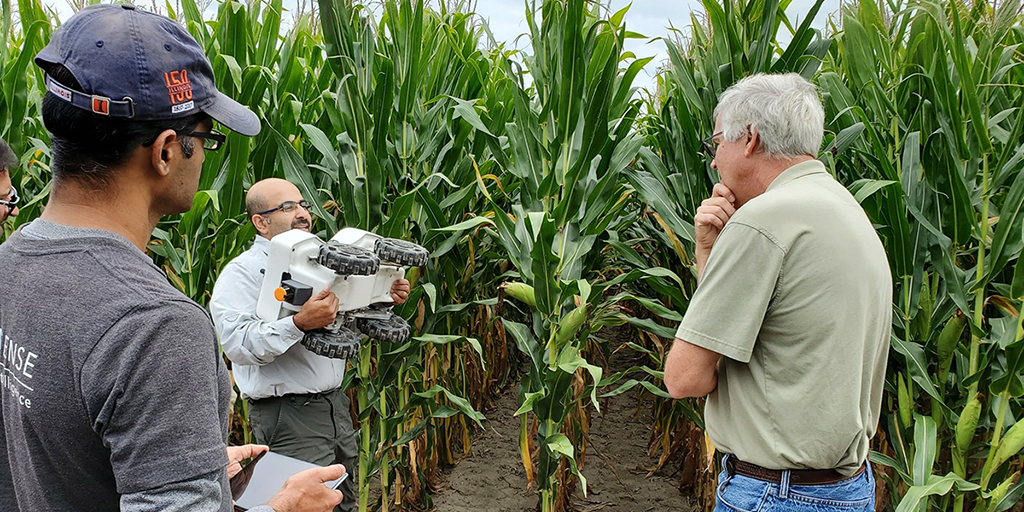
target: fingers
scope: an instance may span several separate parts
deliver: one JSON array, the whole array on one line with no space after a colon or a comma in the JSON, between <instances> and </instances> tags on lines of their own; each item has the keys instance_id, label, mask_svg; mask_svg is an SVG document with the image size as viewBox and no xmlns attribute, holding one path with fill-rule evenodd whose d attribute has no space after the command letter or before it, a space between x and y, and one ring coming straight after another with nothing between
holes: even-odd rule
<instances>
[{"instance_id":1,"label":"fingers","mask_svg":"<svg viewBox=\"0 0 1024 512\"><path fill-rule=\"evenodd\" d=\"M330 466L314 468L305 471L309 477L318 479L320 483L328 482L339 478L346 473L346 468L342 465L336 464Z\"/></svg>"},{"instance_id":2,"label":"fingers","mask_svg":"<svg viewBox=\"0 0 1024 512\"><path fill-rule=\"evenodd\" d=\"M729 203L735 203L736 199L734 193L725 185L719 182L714 185L711 198L720 197L727 199Z\"/></svg>"},{"instance_id":3,"label":"fingers","mask_svg":"<svg viewBox=\"0 0 1024 512\"><path fill-rule=\"evenodd\" d=\"M710 213L720 217L725 221L729 219L734 214L736 210L732 203L723 197L713 197L703 200L701 204L696 213Z\"/></svg>"},{"instance_id":4,"label":"fingers","mask_svg":"<svg viewBox=\"0 0 1024 512\"><path fill-rule=\"evenodd\" d=\"M326 487L323 483L339 479L346 471L343 465L333 465L332 466L312 468L293 475L286 481L284 487L266 504L274 510L280 512L297 512L330 510L342 501L343 495L340 491Z\"/></svg>"},{"instance_id":5,"label":"fingers","mask_svg":"<svg viewBox=\"0 0 1024 512\"><path fill-rule=\"evenodd\" d=\"M240 446L227 446L227 453L228 462L227 471L230 478L242 470L241 461L258 455L269 450L269 446L261 445L248 444Z\"/></svg>"},{"instance_id":6,"label":"fingers","mask_svg":"<svg viewBox=\"0 0 1024 512\"><path fill-rule=\"evenodd\" d=\"M339 306L339 298L327 287L310 300L310 302L322 302L324 306L328 309L331 314L336 314Z\"/></svg>"},{"instance_id":7,"label":"fingers","mask_svg":"<svg viewBox=\"0 0 1024 512\"><path fill-rule=\"evenodd\" d=\"M403 278L401 279L397 279L393 284L392 289L392 293L402 293L404 292L407 296L411 288L411 286L409 281Z\"/></svg>"},{"instance_id":8,"label":"fingers","mask_svg":"<svg viewBox=\"0 0 1024 512\"><path fill-rule=\"evenodd\" d=\"M245 454L243 458L249 458L254 457L263 453L269 451L269 446L265 445L253 444L248 444L237 447L244 450Z\"/></svg>"},{"instance_id":9,"label":"fingers","mask_svg":"<svg viewBox=\"0 0 1024 512\"><path fill-rule=\"evenodd\" d=\"M326 492L328 493L328 498L329 502L332 506L336 506L343 501L344 497L341 491L334 489L330 489Z\"/></svg>"},{"instance_id":10,"label":"fingers","mask_svg":"<svg viewBox=\"0 0 1024 512\"><path fill-rule=\"evenodd\" d=\"M695 233L699 237L710 236L714 237L723 229L728 221L735 212L735 208L726 196L715 195L703 201L695 213L694 220ZM721 190L716 184L716 192L723 194L731 194L731 192L723 185ZM710 228L714 228L709 232Z\"/></svg>"},{"instance_id":11,"label":"fingers","mask_svg":"<svg viewBox=\"0 0 1024 512\"><path fill-rule=\"evenodd\" d=\"M713 213L702 212L696 214L694 219L696 227L706 226L710 225L716 227L718 232L725 228L724 227L727 219L722 219L720 216Z\"/></svg>"},{"instance_id":12,"label":"fingers","mask_svg":"<svg viewBox=\"0 0 1024 512\"><path fill-rule=\"evenodd\" d=\"M269 447L264 445L246 444L247 445L233 446L227 446L227 454L229 462L236 462L259 455L259 454L269 450Z\"/></svg>"},{"instance_id":13,"label":"fingers","mask_svg":"<svg viewBox=\"0 0 1024 512\"><path fill-rule=\"evenodd\" d=\"M411 286L408 280L404 279L398 279L393 284L391 291L391 297L396 304L401 304L405 302L409 296L411 291Z\"/></svg>"},{"instance_id":14,"label":"fingers","mask_svg":"<svg viewBox=\"0 0 1024 512\"><path fill-rule=\"evenodd\" d=\"M336 295L329 289L331 288L326 288L318 294L311 300L318 301L324 301L327 306L332 306L336 308L338 304L338 299Z\"/></svg>"}]
</instances>

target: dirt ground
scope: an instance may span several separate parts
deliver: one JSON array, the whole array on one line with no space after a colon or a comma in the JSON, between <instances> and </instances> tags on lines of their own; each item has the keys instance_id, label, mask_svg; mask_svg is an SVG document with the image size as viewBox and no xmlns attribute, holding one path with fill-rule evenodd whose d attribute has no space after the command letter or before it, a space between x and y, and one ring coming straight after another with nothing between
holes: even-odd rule
<instances>
[{"instance_id":1,"label":"dirt ground","mask_svg":"<svg viewBox=\"0 0 1024 512\"><path fill-rule=\"evenodd\" d=\"M656 460L647 456L646 448L650 433L646 418L649 408L641 407L639 415L635 417L637 395L631 391L602 402L603 415L594 414L586 464L582 471L589 484L589 492L585 498L578 489L574 503L579 512L611 512L692 511L689 501L677 488L678 475L669 474L676 469L672 463L648 479L648 468L655 466ZM496 401L496 410L486 411L485 431L474 434L471 454L446 473L448 489L434 496L435 511L440 512L522 512L536 510L538 499L535 489L527 489L525 472L520 459L518 444L520 419L513 416L516 406L517 388L512 388Z\"/></svg>"}]
</instances>

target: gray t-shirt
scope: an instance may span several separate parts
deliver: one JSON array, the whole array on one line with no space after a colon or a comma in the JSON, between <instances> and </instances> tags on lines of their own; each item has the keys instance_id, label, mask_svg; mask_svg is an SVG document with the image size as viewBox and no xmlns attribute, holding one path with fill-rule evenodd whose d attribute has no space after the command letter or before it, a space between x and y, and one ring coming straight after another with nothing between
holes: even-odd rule
<instances>
[{"instance_id":1,"label":"gray t-shirt","mask_svg":"<svg viewBox=\"0 0 1024 512\"><path fill-rule=\"evenodd\" d=\"M864 462L879 416L891 325L892 282L887 259L880 241L864 211L844 187L832 178L816 159L790 167L773 181L765 193L744 204L729 220L714 244L700 283L676 335L680 339L721 354L717 389L708 396L705 410L707 430L712 441L721 450L748 462L772 469L837 469L849 475Z\"/></svg>"},{"instance_id":2,"label":"gray t-shirt","mask_svg":"<svg viewBox=\"0 0 1024 512\"><path fill-rule=\"evenodd\" d=\"M2 332L0 415L0 469L0 496L0 509L27 511L69 511L118 510L121 494L143 493L213 474L220 475L221 496L230 496L225 472L230 384L218 350L211 320L204 310L175 289L150 259L126 240L109 232L66 227L37 220L12 236L0 249L0 328ZM230 500L218 498L222 512L231 510Z\"/></svg>"}]
</instances>

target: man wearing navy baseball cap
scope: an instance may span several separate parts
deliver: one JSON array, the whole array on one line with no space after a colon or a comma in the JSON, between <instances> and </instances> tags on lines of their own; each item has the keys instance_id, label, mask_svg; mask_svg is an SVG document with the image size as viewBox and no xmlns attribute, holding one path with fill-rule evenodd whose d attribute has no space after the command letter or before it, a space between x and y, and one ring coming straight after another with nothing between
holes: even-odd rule
<instances>
[{"instance_id":1,"label":"man wearing navy baseball cap","mask_svg":"<svg viewBox=\"0 0 1024 512\"><path fill-rule=\"evenodd\" d=\"M227 473L239 470L239 460L267 449L254 446L227 448L230 385L210 318L204 309L176 290L144 251L160 218L191 209L206 151L217 151L226 137L213 129L213 121L250 137L261 130L256 114L216 90L211 66L196 41L172 20L125 5L96 5L85 8L61 26L35 60L47 75L42 114L51 137L53 178L47 206L40 218L23 226L0 247L0 268L17 268L0 285L0 511L229 511L233 508ZM341 493L322 484L345 473L341 465L300 472L263 509L279 512L329 510L342 500Z\"/></svg>"}]
</instances>

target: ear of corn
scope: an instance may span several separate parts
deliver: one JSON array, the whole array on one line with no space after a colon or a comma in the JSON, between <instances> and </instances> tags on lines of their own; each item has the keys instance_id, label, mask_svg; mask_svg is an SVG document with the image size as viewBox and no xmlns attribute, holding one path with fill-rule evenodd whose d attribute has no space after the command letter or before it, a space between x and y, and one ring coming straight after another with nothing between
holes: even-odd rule
<instances>
[{"instance_id":1,"label":"ear of corn","mask_svg":"<svg viewBox=\"0 0 1024 512\"><path fill-rule=\"evenodd\" d=\"M527 284L520 282L506 282L501 287L505 294L513 298L522 302L531 307L536 307L537 305L533 287Z\"/></svg>"},{"instance_id":2,"label":"ear of corn","mask_svg":"<svg viewBox=\"0 0 1024 512\"><path fill-rule=\"evenodd\" d=\"M977 396L968 402L964 408L956 425L955 431L956 447L962 452L966 453L970 447L975 434L981 413L982 408L982 404Z\"/></svg>"},{"instance_id":3,"label":"ear of corn","mask_svg":"<svg viewBox=\"0 0 1024 512\"><path fill-rule=\"evenodd\" d=\"M1000 443L995 453L995 456L992 462L993 467L998 467L1010 458L1018 454L1024 447L1024 421L1018 421L1006 433Z\"/></svg>"},{"instance_id":4,"label":"ear of corn","mask_svg":"<svg viewBox=\"0 0 1024 512\"><path fill-rule=\"evenodd\" d=\"M911 395L905 379L901 373L898 377L898 398L899 416L905 428L910 428L913 423L914 402Z\"/></svg>"},{"instance_id":5,"label":"ear of corn","mask_svg":"<svg viewBox=\"0 0 1024 512\"><path fill-rule=\"evenodd\" d=\"M957 314L950 319L943 328L939 336L937 346L937 359L940 365L946 366L949 363L954 351L959 344L962 334L967 322L966 316Z\"/></svg>"},{"instance_id":6,"label":"ear of corn","mask_svg":"<svg viewBox=\"0 0 1024 512\"><path fill-rule=\"evenodd\" d=\"M581 328L587 317L587 303L583 303L561 318L554 332L554 348L555 352L560 352L561 348L573 338Z\"/></svg>"},{"instance_id":7,"label":"ear of corn","mask_svg":"<svg viewBox=\"0 0 1024 512\"><path fill-rule=\"evenodd\" d=\"M915 333L918 339L923 341L927 341L931 332L931 318L934 306L934 299L931 292L928 278L926 274L922 280L917 314L914 316L913 323Z\"/></svg>"}]
</instances>

